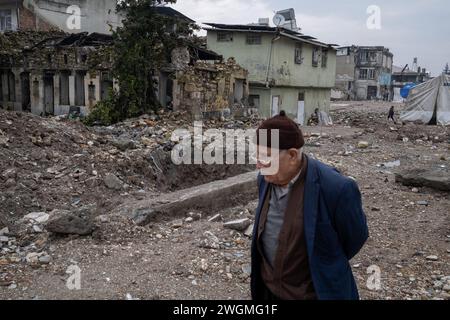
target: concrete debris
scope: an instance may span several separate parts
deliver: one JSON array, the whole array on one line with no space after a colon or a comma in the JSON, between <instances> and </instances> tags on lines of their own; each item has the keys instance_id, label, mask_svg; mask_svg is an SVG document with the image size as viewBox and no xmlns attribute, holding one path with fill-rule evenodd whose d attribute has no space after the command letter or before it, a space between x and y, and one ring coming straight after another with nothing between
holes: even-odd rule
<instances>
[{"instance_id":1,"label":"concrete debris","mask_svg":"<svg viewBox=\"0 0 450 320\"><path fill-rule=\"evenodd\" d=\"M230 229L238 231L245 231L251 224L251 220L247 218L242 219L236 220L235 220L224 223L224 227Z\"/></svg>"},{"instance_id":2,"label":"concrete debris","mask_svg":"<svg viewBox=\"0 0 450 320\"><path fill-rule=\"evenodd\" d=\"M46 225L46 229L50 232L58 234L75 234L84 236L89 235L95 230L95 226L92 219L92 214L89 213L89 210L81 210L73 212L68 211L64 210L55 210L51 212L50 217Z\"/></svg>"},{"instance_id":3,"label":"concrete debris","mask_svg":"<svg viewBox=\"0 0 450 320\"><path fill-rule=\"evenodd\" d=\"M123 183L118 177L113 174L108 174L103 180L106 186L110 189L119 191L123 189Z\"/></svg>"}]
</instances>

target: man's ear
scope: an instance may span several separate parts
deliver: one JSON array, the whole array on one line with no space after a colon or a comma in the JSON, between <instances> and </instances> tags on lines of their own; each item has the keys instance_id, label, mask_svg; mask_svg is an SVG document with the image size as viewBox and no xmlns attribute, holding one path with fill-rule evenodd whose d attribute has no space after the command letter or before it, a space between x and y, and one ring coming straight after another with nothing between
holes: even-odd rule
<instances>
[{"instance_id":1,"label":"man's ear","mask_svg":"<svg viewBox=\"0 0 450 320\"><path fill-rule=\"evenodd\" d=\"M292 160L298 160L299 158L299 153L297 149L289 149L288 153Z\"/></svg>"}]
</instances>

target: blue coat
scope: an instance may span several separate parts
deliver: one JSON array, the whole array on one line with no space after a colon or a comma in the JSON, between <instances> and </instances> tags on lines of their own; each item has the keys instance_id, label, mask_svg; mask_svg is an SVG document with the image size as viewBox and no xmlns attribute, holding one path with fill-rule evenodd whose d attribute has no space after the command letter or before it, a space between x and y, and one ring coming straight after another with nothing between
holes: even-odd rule
<instances>
[{"instance_id":1,"label":"blue coat","mask_svg":"<svg viewBox=\"0 0 450 320\"><path fill-rule=\"evenodd\" d=\"M355 300L359 299L358 291L349 262L360 250L368 238L368 229L365 215L363 211L360 191L355 181L342 175L337 170L309 157L305 184L304 205L304 230L311 274L316 294L319 300ZM252 272L251 281L252 299L257 300L262 300L263 281L260 275L261 258L256 245L256 235L265 196L269 186L261 175L258 179L259 195L259 203L256 214L255 225L252 247Z\"/></svg>"}]
</instances>

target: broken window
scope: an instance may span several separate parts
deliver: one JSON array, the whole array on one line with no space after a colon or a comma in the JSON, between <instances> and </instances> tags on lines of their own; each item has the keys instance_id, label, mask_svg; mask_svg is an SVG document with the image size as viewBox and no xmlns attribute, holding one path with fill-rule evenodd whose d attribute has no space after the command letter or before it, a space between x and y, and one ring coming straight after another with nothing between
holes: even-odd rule
<instances>
[{"instance_id":1,"label":"broken window","mask_svg":"<svg viewBox=\"0 0 450 320\"><path fill-rule=\"evenodd\" d=\"M323 68L326 68L327 67L328 57L328 50L324 49L322 51L322 64L321 64Z\"/></svg>"},{"instance_id":2,"label":"broken window","mask_svg":"<svg viewBox=\"0 0 450 320\"><path fill-rule=\"evenodd\" d=\"M64 106L70 105L69 96L69 73L67 72L62 72L60 75L60 105L66 105Z\"/></svg>"},{"instance_id":3,"label":"broken window","mask_svg":"<svg viewBox=\"0 0 450 320\"><path fill-rule=\"evenodd\" d=\"M376 60L376 52L368 51L362 51L360 54L360 58L362 62L375 62Z\"/></svg>"},{"instance_id":4,"label":"broken window","mask_svg":"<svg viewBox=\"0 0 450 320\"><path fill-rule=\"evenodd\" d=\"M0 31L7 31L12 30L12 13L11 9L3 9L5 10L0 10Z\"/></svg>"},{"instance_id":5,"label":"broken window","mask_svg":"<svg viewBox=\"0 0 450 320\"><path fill-rule=\"evenodd\" d=\"M303 63L302 50L302 43L296 43L295 50L295 63L297 64L301 64Z\"/></svg>"},{"instance_id":6,"label":"broken window","mask_svg":"<svg viewBox=\"0 0 450 320\"><path fill-rule=\"evenodd\" d=\"M220 31L217 34L217 41L220 42L229 42L233 41L233 34L232 32Z\"/></svg>"},{"instance_id":7,"label":"broken window","mask_svg":"<svg viewBox=\"0 0 450 320\"><path fill-rule=\"evenodd\" d=\"M312 65L313 67L317 67L319 63L319 48L315 47L314 49L313 47L312 60Z\"/></svg>"},{"instance_id":8,"label":"broken window","mask_svg":"<svg viewBox=\"0 0 450 320\"><path fill-rule=\"evenodd\" d=\"M366 80L374 80L375 78L376 72L375 74L375 69L362 68L364 69L360 69L360 74L359 79Z\"/></svg>"},{"instance_id":9,"label":"broken window","mask_svg":"<svg viewBox=\"0 0 450 320\"><path fill-rule=\"evenodd\" d=\"M249 106L253 107L254 108L259 108L260 104L260 96L258 95L250 95L249 98Z\"/></svg>"},{"instance_id":10,"label":"broken window","mask_svg":"<svg viewBox=\"0 0 450 320\"><path fill-rule=\"evenodd\" d=\"M261 34L248 33L247 36L246 41L247 45L260 45L262 42L262 38Z\"/></svg>"}]
</instances>

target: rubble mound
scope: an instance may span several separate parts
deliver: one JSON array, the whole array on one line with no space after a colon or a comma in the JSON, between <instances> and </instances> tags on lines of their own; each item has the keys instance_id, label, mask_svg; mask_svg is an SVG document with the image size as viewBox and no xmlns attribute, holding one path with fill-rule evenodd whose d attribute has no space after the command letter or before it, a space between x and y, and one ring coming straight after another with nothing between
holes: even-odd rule
<instances>
[{"instance_id":1,"label":"rubble mound","mask_svg":"<svg viewBox=\"0 0 450 320\"><path fill-rule=\"evenodd\" d=\"M210 166L176 165L171 162L170 153L175 143L170 140L173 130L192 125L186 115L181 113L155 114L131 120L108 127L88 127L80 122L62 117L41 118L32 114L0 110L0 203L0 227L7 226L31 212L50 212L54 210L64 210L73 211L84 206L97 206L96 214L108 213L125 199L134 198L139 199L155 197L162 192L178 190L239 174L252 169L246 166ZM233 126L246 127L254 124L230 120L227 124ZM214 126L220 124L210 121L207 125Z\"/></svg>"}]
</instances>

